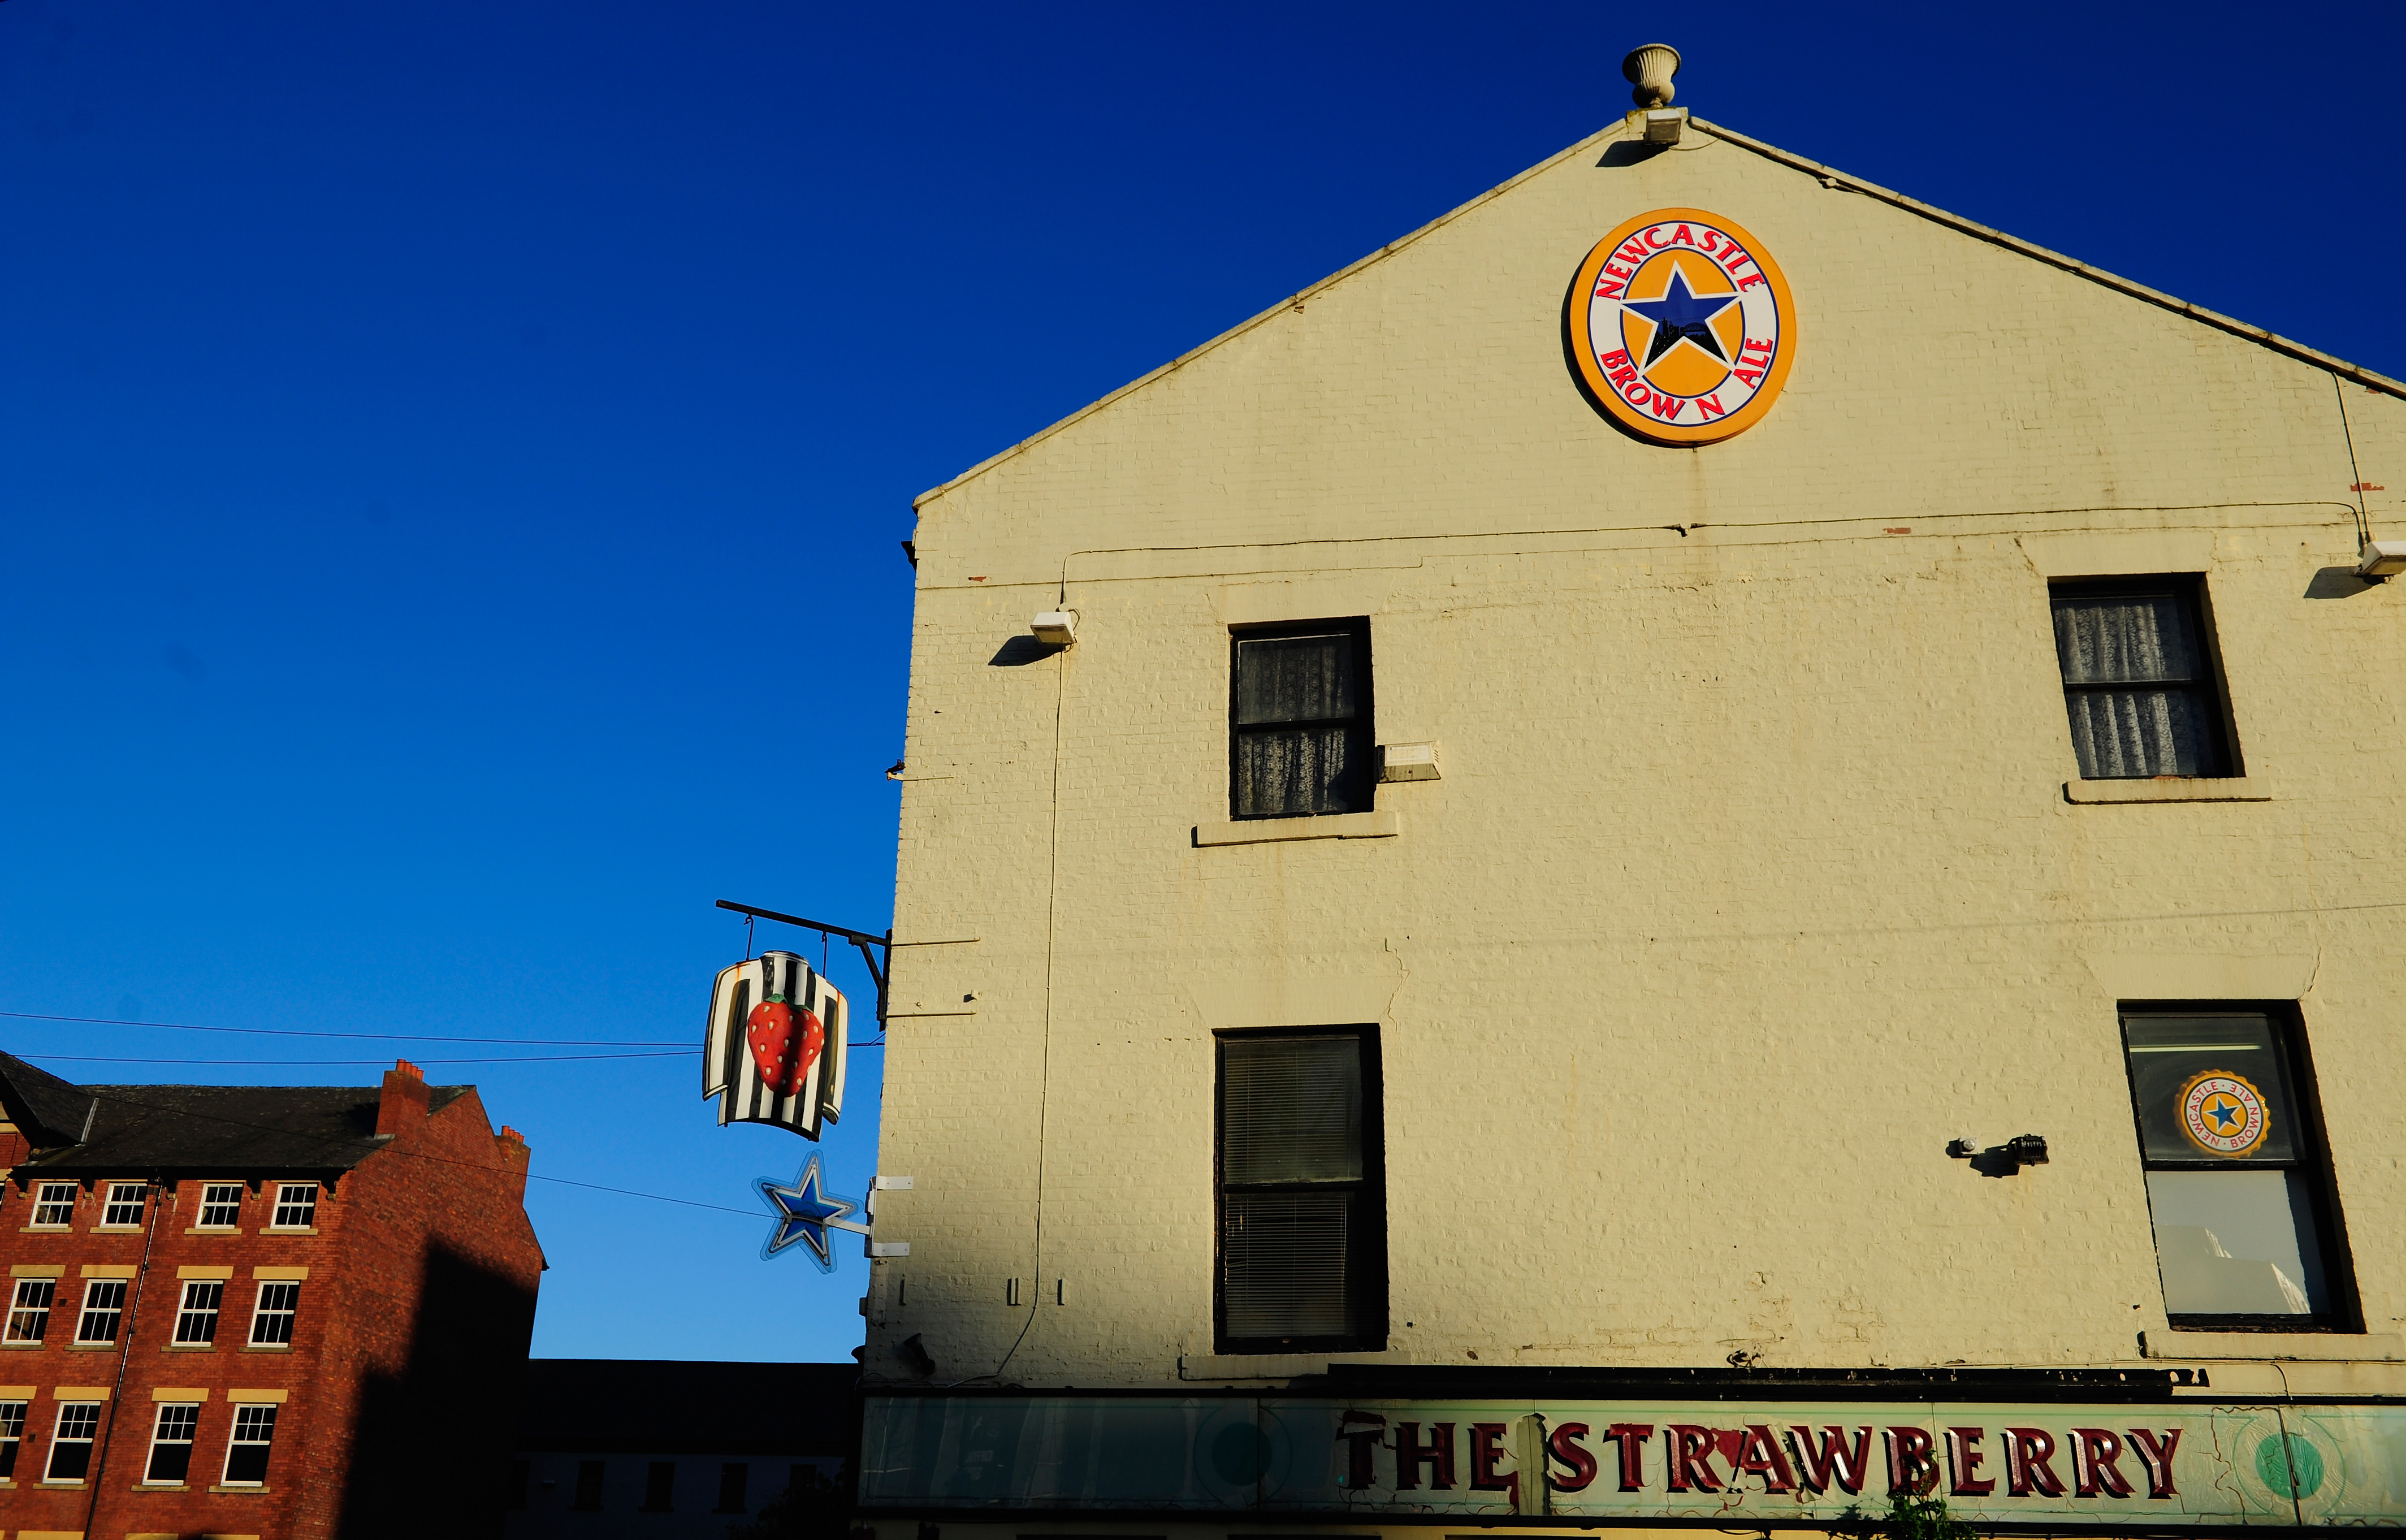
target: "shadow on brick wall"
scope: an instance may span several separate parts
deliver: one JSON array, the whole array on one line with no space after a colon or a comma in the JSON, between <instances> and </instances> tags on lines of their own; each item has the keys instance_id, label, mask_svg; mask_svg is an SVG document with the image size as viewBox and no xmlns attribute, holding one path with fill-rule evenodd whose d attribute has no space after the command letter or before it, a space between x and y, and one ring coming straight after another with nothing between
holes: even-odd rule
<instances>
[{"instance_id":1,"label":"shadow on brick wall","mask_svg":"<svg viewBox=\"0 0 2406 1540\"><path fill-rule=\"evenodd\" d=\"M399 1376L371 1375L362 1387L338 1533L345 1540L423 1540L424 1536L496 1537L502 1533L507 1479L535 1307L534 1292L455 1251L437 1247L428 1254L420 1309L404 1368Z\"/></svg>"}]
</instances>

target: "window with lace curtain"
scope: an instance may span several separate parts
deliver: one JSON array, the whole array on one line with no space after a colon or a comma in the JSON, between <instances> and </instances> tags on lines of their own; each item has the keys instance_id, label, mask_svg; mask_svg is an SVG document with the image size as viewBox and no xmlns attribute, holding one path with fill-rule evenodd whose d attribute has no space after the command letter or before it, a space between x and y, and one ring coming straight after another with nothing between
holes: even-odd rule
<instances>
[{"instance_id":1,"label":"window with lace curtain","mask_svg":"<svg viewBox=\"0 0 2406 1540\"><path fill-rule=\"evenodd\" d=\"M1233 637L1231 814L1236 819L1295 817L1373 811L1375 779L1368 622L1356 618L1246 629Z\"/></svg>"},{"instance_id":2,"label":"window with lace curtain","mask_svg":"<svg viewBox=\"0 0 2406 1540\"><path fill-rule=\"evenodd\" d=\"M1387 1336L1386 1257L1377 1039L1371 1027L1286 1033L1230 1033L1219 1037L1217 1340L1223 1353L1384 1349Z\"/></svg>"},{"instance_id":3,"label":"window with lace curtain","mask_svg":"<svg viewBox=\"0 0 2406 1540\"><path fill-rule=\"evenodd\" d=\"M2088 780L2236 776L2240 772L2216 671L2201 577L2169 576L2058 583L2051 586L2053 626L2072 737L2081 777Z\"/></svg>"}]
</instances>

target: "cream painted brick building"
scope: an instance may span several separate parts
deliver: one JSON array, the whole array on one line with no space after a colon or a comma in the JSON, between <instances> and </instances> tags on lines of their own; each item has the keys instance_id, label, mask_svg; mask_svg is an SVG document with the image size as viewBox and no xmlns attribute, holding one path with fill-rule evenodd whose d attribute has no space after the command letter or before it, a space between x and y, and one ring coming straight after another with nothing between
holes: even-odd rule
<instances>
[{"instance_id":1,"label":"cream painted brick building","mask_svg":"<svg viewBox=\"0 0 2406 1540\"><path fill-rule=\"evenodd\" d=\"M872 1269L863 1500L891 1540L920 1521L1111 1534L1366 1526L1817 1523L1921 1479L1984 1521L2111 1528L2406 1519L2402 1235L2406 586L2356 579L2360 533L2406 535L2406 389L1698 120L1657 148L1639 112L922 498L881 1166L913 1184L880 1194L877 1233L910 1247ZM2132 1093L2146 1012L2272 1022L2292 1095L2315 1299L2297 1321L2215 1320L2169 1300ZM1367 1040L1361 1308L1346 1343L1264 1352L1224 1318L1224 1045L1320 1029ZM1569 363L1573 274L1606 233L1654 209L1703 209L1744 225L1792 292L1786 385L1760 423L1722 443L1663 446L1615 427ZM1296 622L1358 622L1370 740L1434 748L1437 778L1379 783L1345 812L1246 819L1231 796L1232 641ZM2084 778L2051 605L2108 576L2189 585L2225 757L2215 775ZM1804 1480L1792 1428L1875 1429L1867 1484ZM1038 645L1030 616L1074 610L1074 645ZM2050 1158L2009 1172L1994 1146L2029 1133ZM2186 1427L2156 1498L2148 1449ZM2113 1422L2118 1457L2075 1430Z\"/></svg>"}]
</instances>

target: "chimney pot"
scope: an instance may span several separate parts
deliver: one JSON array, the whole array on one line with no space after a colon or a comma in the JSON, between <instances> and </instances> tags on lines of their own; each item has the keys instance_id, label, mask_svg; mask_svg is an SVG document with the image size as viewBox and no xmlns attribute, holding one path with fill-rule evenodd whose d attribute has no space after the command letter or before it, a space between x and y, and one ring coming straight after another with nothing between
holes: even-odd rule
<instances>
[{"instance_id":1,"label":"chimney pot","mask_svg":"<svg viewBox=\"0 0 2406 1540\"><path fill-rule=\"evenodd\" d=\"M397 1135L427 1119L431 1110L431 1089L425 1082L422 1070L403 1059L383 1077L377 1108L376 1131L378 1135Z\"/></svg>"},{"instance_id":2,"label":"chimney pot","mask_svg":"<svg viewBox=\"0 0 2406 1540\"><path fill-rule=\"evenodd\" d=\"M1633 99L1637 106L1644 108L1669 107L1675 96L1673 79L1680 64L1680 54L1669 45L1657 43L1642 46L1627 54L1623 65L1623 76L1634 84Z\"/></svg>"}]
</instances>

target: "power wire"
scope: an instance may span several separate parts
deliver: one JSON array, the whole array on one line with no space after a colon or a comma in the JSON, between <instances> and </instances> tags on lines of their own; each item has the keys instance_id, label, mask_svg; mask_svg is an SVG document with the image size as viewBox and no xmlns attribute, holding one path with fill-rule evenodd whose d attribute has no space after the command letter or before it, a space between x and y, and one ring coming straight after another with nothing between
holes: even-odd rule
<instances>
[{"instance_id":1,"label":"power wire","mask_svg":"<svg viewBox=\"0 0 2406 1540\"><path fill-rule=\"evenodd\" d=\"M682 1041L597 1039L531 1039L519 1038L468 1037L424 1034L333 1032L300 1029L249 1028L107 1019L0 1010L0 1018L241 1035L263 1035L357 1040L379 1040L505 1044L527 1046L575 1046L637 1048L668 1048L684 1046Z\"/></svg>"}]
</instances>

